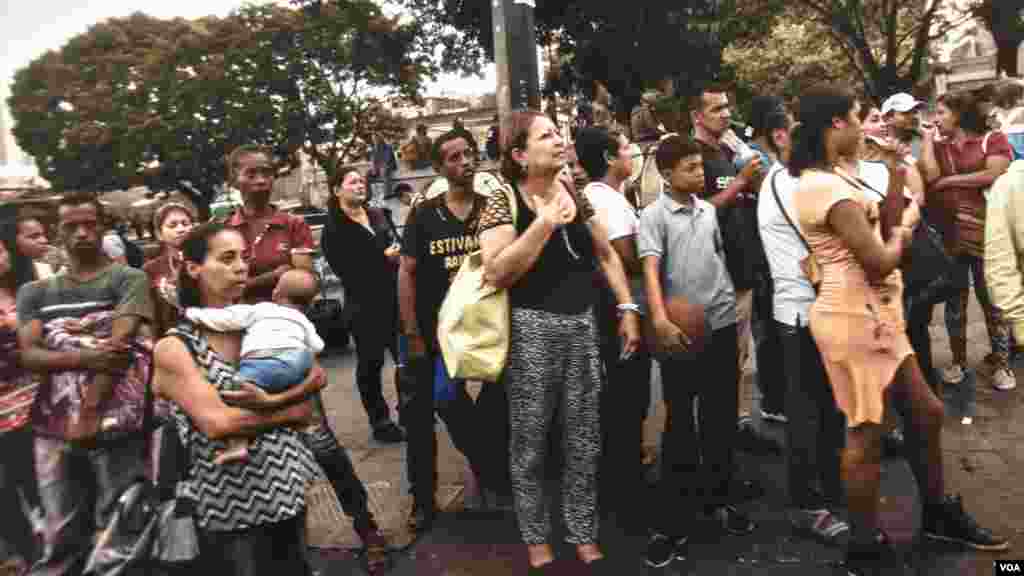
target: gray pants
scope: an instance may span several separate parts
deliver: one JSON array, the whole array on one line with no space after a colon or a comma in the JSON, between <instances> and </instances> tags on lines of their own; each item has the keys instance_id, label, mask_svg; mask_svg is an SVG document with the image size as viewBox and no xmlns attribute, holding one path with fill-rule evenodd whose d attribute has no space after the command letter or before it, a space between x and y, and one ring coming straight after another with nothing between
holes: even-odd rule
<instances>
[{"instance_id":1,"label":"gray pants","mask_svg":"<svg viewBox=\"0 0 1024 576\"><path fill-rule=\"evenodd\" d=\"M548 509L549 495L545 485L550 431L557 412L562 445L564 468L561 472L562 513L570 544L595 544L598 533L597 488L597 465L601 449L599 399L603 379L596 324L592 311L571 316L515 307L511 313L511 339L505 378L510 407L510 468L519 528L525 544L536 545L550 542L551 524Z\"/></svg>"}]
</instances>

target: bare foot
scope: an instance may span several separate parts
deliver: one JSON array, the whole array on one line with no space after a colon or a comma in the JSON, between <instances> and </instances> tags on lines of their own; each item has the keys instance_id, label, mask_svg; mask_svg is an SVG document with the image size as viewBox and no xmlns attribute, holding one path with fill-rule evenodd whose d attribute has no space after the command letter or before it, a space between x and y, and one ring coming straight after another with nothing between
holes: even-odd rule
<instances>
[{"instance_id":1,"label":"bare foot","mask_svg":"<svg viewBox=\"0 0 1024 576\"><path fill-rule=\"evenodd\" d=\"M247 461L249 456L247 443L236 446L232 446L215 457L214 463L218 465L222 465L233 462L242 462Z\"/></svg>"},{"instance_id":2,"label":"bare foot","mask_svg":"<svg viewBox=\"0 0 1024 576\"><path fill-rule=\"evenodd\" d=\"M594 561L602 559L604 556L597 544L585 544L577 546L577 555L580 560L585 563L588 564Z\"/></svg>"},{"instance_id":3,"label":"bare foot","mask_svg":"<svg viewBox=\"0 0 1024 576\"><path fill-rule=\"evenodd\" d=\"M530 566L537 568L550 563L555 560L552 548L547 544L542 544L538 545L527 545Z\"/></svg>"}]
</instances>

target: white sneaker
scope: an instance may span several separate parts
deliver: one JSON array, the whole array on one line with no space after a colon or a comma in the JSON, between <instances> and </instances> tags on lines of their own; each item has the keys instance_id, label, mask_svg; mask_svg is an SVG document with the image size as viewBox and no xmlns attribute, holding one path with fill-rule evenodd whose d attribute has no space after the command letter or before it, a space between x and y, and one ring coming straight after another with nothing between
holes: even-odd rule
<instances>
[{"instance_id":1,"label":"white sneaker","mask_svg":"<svg viewBox=\"0 0 1024 576\"><path fill-rule=\"evenodd\" d=\"M1002 391L1007 391L1015 389L1017 385L1016 379L1013 373L1008 369L1003 368L996 371L992 378L992 384L995 389Z\"/></svg>"},{"instance_id":2,"label":"white sneaker","mask_svg":"<svg viewBox=\"0 0 1024 576\"><path fill-rule=\"evenodd\" d=\"M958 384L962 383L965 377L965 373L962 366L958 364L954 364L948 368L942 370L942 378L945 383L952 384Z\"/></svg>"}]
</instances>

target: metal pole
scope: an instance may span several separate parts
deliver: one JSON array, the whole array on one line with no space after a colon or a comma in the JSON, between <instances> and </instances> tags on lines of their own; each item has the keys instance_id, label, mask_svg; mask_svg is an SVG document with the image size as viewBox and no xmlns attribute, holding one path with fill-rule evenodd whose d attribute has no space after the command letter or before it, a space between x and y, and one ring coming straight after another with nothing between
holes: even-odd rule
<instances>
[{"instance_id":1,"label":"metal pole","mask_svg":"<svg viewBox=\"0 0 1024 576\"><path fill-rule=\"evenodd\" d=\"M496 95L499 117L502 123L512 110L527 108L540 110L541 106L534 19L534 0L492 0L492 6L495 46L495 58L497 73L497 86Z\"/></svg>"}]
</instances>

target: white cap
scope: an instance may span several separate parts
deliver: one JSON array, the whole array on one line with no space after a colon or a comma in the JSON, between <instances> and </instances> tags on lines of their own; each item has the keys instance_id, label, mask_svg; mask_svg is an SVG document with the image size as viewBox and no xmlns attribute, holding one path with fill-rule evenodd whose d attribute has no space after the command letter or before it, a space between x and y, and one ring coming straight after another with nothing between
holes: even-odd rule
<instances>
[{"instance_id":1,"label":"white cap","mask_svg":"<svg viewBox=\"0 0 1024 576\"><path fill-rule=\"evenodd\" d=\"M926 104L925 102L916 99L911 95L907 93L897 93L886 99L882 105L881 112L883 116L893 111L900 112L908 112Z\"/></svg>"}]
</instances>

